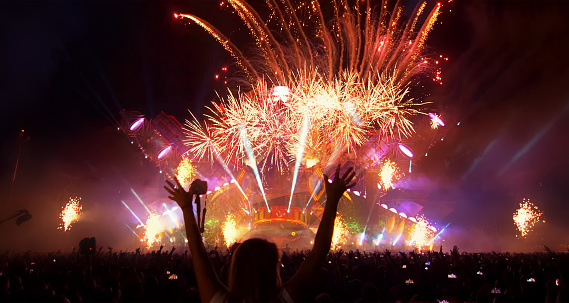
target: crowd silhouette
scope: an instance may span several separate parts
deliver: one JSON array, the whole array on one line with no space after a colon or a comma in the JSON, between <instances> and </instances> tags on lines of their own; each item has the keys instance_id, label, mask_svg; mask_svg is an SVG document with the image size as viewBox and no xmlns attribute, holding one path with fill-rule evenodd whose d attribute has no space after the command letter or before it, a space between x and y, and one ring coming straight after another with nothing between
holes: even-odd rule
<instances>
[{"instance_id":1,"label":"crowd silhouette","mask_svg":"<svg viewBox=\"0 0 569 303\"><path fill-rule=\"evenodd\" d=\"M569 271L569 255L548 250L543 253L461 253L456 246L444 253L441 246L438 251L408 252L330 250L333 228L339 199L347 189L353 186L354 171L348 168L340 177L340 165L331 179L324 174L324 179L327 201L312 249L291 251L288 247L280 249L274 244L263 239L249 239L226 250L214 249L207 251L201 238L201 233L191 203L198 203L199 194L204 191L203 187L191 186L189 191L185 191L180 184L167 181L166 190L183 211L189 250L172 248L143 253L139 248L133 252L113 252L113 248L96 247L95 238L85 238L76 252L40 254L7 252L0 256L0 302L361 302L567 302L566 276Z\"/></svg>"},{"instance_id":2,"label":"crowd silhouette","mask_svg":"<svg viewBox=\"0 0 569 303\"><path fill-rule=\"evenodd\" d=\"M346 251L339 250L328 253L317 278L311 284L313 290L304 302L528 302L568 302L566 276L569 271L569 258L567 253L551 252L525 254L519 253L460 253L456 250L443 253L439 251L432 252ZM114 252L101 249L91 256L77 252L40 254L22 253L5 253L0 256L0 302L200 302L199 293L191 256L187 250L173 249L166 251L162 249L146 253L137 252ZM282 254L280 277L284 284L292 278L311 251L293 251ZM207 255L221 281L228 281L232 255L231 250L210 250Z\"/></svg>"}]
</instances>

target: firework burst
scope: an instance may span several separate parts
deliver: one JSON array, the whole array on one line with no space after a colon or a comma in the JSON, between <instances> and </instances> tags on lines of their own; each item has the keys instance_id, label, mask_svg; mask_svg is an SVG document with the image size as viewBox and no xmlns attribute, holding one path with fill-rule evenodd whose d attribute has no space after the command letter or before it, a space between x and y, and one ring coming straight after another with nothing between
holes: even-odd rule
<instances>
[{"instance_id":1,"label":"firework burst","mask_svg":"<svg viewBox=\"0 0 569 303\"><path fill-rule=\"evenodd\" d=\"M150 214L144 226L145 230L144 231L143 241L147 243L147 248L151 248L155 243L160 243L164 229L161 222L161 216L155 213Z\"/></svg>"},{"instance_id":2,"label":"firework burst","mask_svg":"<svg viewBox=\"0 0 569 303\"><path fill-rule=\"evenodd\" d=\"M195 168L192 162L189 158L185 157L183 157L182 162L181 160L176 170L176 177L177 179L184 188L188 188L191 182L195 176Z\"/></svg>"},{"instance_id":3,"label":"firework burst","mask_svg":"<svg viewBox=\"0 0 569 303\"><path fill-rule=\"evenodd\" d=\"M420 112L417 103L407 95L413 78L430 68L423 54L424 43L440 11L440 4L434 7L421 24L420 19L426 7L426 3L419 4L407 22L403 22L402 9L398 2L391 11L386 3L381 3L376 11L370 5L370 1L357 2L355 6L349 4L347 0L329 2L334 14L328 21L318 0L293 6L289 1L266 0L271 18L266 23L256 10L243 0L228 0L229 4L244 22L255 41L259 55L254 64L222 33L204 20L192 15L180 14L175 17L188 19L202 27L223 45L237 61L252 88L249 92L230 93L226 99L211 106L205 122L187 121L187 143L197 160L207 157L210 161L221 154L227 163L242 164L247 161L243 132L247 136L261 170L273 167L281 171L287 171L300 145L304 145L304 157L326 164L331 154L353 153L374 134L381 131L385 137L409 137L415 131L409 117ZM310 128L305 141L299 140L303 116L310 114ZM270 87L287 87L290 94L286 99L275 98ZM271 23L276 29L268 28Z\"/></svg>"},{"instance_id":4,"label":"firework burst","mask_svg":"<svg viewBox=\"0 0 569 303\"><path fill-rule=\"evenodd\" d=\"M537 206L532 203L529 199L523 199L523 202L519 204L520 207L515 211L513 215L513 219L514 223L522 238L526 237L533 229L534 225L539 222L543 212L539 210Z\"/></svg>"},{"instance_id":5,"label":"firework burst","mask_svg":"<svg viewBox=\"0 0 569 303\"><path fill-rule=\"evenodd\" d=\"M380 185L382 189L386 191L394 187L393 183L398 179L400 174L399 170L397 166L392 160L386 159L383 163L380 173L379 172L380 181L379 185Z\"/></svg>"},{"instance_id":6,"label":"firework burst","mask_svg":"<svg viewBox=\"0 0 569 303\"><path fill-rule=\"evenodd\" d=\"M71 224L77 221L81 215L82 207L80 204L81 199L79 196L74 198L70 198L68 203L63 207L62 211L59 216L62 221L61 225L57 228L61 230L66 231L71 228Z\"/></svg>"},{"instance_id":7,"label":"firework burst","mask_svg":"<svg viewBox=\"0 0 569 303\"><path fill-rule=\"evenodd\" d=\"M238 227L236 219L234 214L228 214L224 223L222 223L221 227L223 236L225 241L225 243L228 248L235 243L238 239L239 234L238 231Z\"/></svg>"},{"instance_id":8,"label":"firework burst","mask_svg":"<svg viewBox=\"0 0 569 303\"><path fill-rule=\"evenodd\" d=\"M410 241L412 244L420 250L430 246L432 243L437 231L435 227L431 225L431 223L422 215L416 218L417 223L412 227L410 234L411 234Z\"/></svg>"}]
</instances>

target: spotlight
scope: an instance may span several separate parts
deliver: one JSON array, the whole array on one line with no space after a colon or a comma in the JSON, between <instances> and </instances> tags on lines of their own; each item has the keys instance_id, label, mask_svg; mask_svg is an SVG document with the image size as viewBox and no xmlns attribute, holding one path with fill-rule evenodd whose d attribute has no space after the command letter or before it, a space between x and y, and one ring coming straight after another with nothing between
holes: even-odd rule
<instances>
[{"instance_id":1,"label":"spotlight","mask_svg":"<svg viewBox=\"0 0 569 303\"><path fill-rule=\"evenodd\" d=\"M413 157L413 153L410 148L402 144L398 144L398 146L401 152L408 157L411 158Z\"/></svg>"},{"instance_id":2,"label":"spotlight","mask_svg":"<svg viewBox=\"0 0 569 303\"><path fill-rule=\"evenodd\" d=\"M132 123L129 129L133 132L139 129L143 124L145 120L145 118L143 117L138 119Z\"/></svg>"}]
</instances>

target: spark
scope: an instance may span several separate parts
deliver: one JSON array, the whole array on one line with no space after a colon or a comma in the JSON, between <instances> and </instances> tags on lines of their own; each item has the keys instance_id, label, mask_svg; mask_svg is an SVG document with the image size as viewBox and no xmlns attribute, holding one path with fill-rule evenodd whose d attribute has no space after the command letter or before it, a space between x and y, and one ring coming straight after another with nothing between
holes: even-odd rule
<instances>
[{"instance_id":1,"label":"spark","mask_svg":"<svg viewBox=\"0 0 569 303\"><path fill-rule=\"evenodd\" d=\"M417 222L414 224L410 233L410 242L421 251L423 249L430 246L432 242L436 235L437 230L431 224L423 215L422 215L415 218Z\"/></svg>"},{"instance_id":2,"label":"spark","mask_svg":"<svg viewBox=\"0 0 569 303\"><path fill-rule=\"evenodd\" d=\"M229 214L225 216L226 221L222 223L221 228L223 236L225 240L226 245L228 248L236 242L239 234L237 229L238 227L235 216L234 214Z\"/></svg>"},{"instance_id":3,"label":"spark","mask_svg":"<svg viewBox=\"0 0 569 303\"><path fill-rule=\"evenodd\" d=\"M332 240L332 249L334 249L338 248L343 245L346 244L348 232L348 228L345 224L343 217L339 215L337 215L335 219L334 226L334 228Z\"/></svg>"},{"instance_id":4,"label":"spark","mask_svg":"<svg viewBox=\"0 0 569 303\"><path fill-rule=\"evenodd\" d=\"M76 197L74 198L70 198L67 204L63 208L62 212L60 213L60 217L62 221L62 226L58 227L58 229L63 229L63 231L70 230L71 224L77 221L81 215L82 207L80 204L81 197Z\"/></svg>"},{"instance_id":5,"label":"spark","mask_svg":"<svg viewBox=\"0 0 569 303\"><path fill-rule=\"evenodd\" d=\"M379 174L380 180L380 184L381 188L387 191L388 190L392 188L394 188L394 186L393 182L394 182L398 179L400 175L399 170L397 166L393 161L387 159L383 161L383 164L381 170Z\"/></svg>"},{"instance_id":6,"label":"spark","mask_svg":"<svg viewBox=\"0 0 569 303\"><path fill-rule=\"evenodd\" d=\"M524 198L522 203L519 204L520 207L514 212L513 217L514 223L519 232L522 238L526 237L533 229L534 225L539 222L543 212L539 210L537 206L532 203L529 199Z\"/></svg>"},{"instance_id":7,"label":"spark","mask_svg":"<svg viewBox=\"0 0 569 303\"><path fill-rule=\"evenodd\" d=\"M162 239L161 235L164 229L160 221L161 216L155 213L151 213L146 221L144 234L143 241L147 243L147 247L150 248L156 243L160 243L161 239Z\"/></svg>"},{"instance_id":8,"label":"spark","mask_svg":"<svg viewBox=\"0 0 569 303\"><path fill-rule=\"evenodd\" d=\"M179 182L187 189L191 181L196 175L196 173L195 168L190 158L186 157L183 157L178 166L176 169L176 177Z\"/></svg>"}]
</instances>

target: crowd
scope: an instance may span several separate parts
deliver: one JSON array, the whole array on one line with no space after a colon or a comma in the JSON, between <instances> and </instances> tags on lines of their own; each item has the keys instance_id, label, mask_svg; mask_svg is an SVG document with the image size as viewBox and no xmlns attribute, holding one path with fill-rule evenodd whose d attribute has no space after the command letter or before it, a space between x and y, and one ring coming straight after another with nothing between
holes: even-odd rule
<instances>
[{"instance_id":1,"label":"crowd","mask_svg":"<svg viewBox=\"0 0 569 303\"><path fill-rule=\"evenodd\" d=\"M448 252L384 252L335 251L328 254L318 279L314 281L312 301L321 302L555 302L567 302L566 275L569 271L569 254L552 252L527 254L505 253L459 253L458 248ZM6 253L0 256L0 302L200 302L191 253L174 249L166 251L162 249L150 253L132 252L113 252L100 248L95 254L67 253L56 253L36 255ZM309 251L293 251L281 255L282 269L280 273L283 282L291 279ZM231 256L231 251L211 250L208 255L221 281L227 281Z\"/></svg>"},{"instance_id":2,"label":"crowd","mask_svg":"<svg viewBox=\"0 0 569 303\"><path fill-rule=\"evenodd\" d=\"M263 239L250 238L222 253L216 249L207 251L202 240L202 229L197 222L191 203L200 204L200 196L207 192L207 183L196 179L187 192L178 181L167 180L165 189L171 199L177 202L183 212L189 252L175 253L174 247L169 251L160 250L144 254L138 250L132 253L103 252L103 247L97 250L95 238L85 238L79 244L79 253L64 254L60 253L35 256L27 254L5 255L0 258L0 300L8 302L200 302L216 303L235 302L453 302L564 302L567 295L564 276L569 266L567 255L549 251L543 254L460 254L456 246L446 255L440 247L439 252L409 253L342 251L330 251L334 224L339 200L346 190L353 186L354 170L350 167L340 174L342 166L338 165L332 178L323 175L327 201L311 250L290 252L279 250L275 244Z\"/></svg>"}]
</instances>

